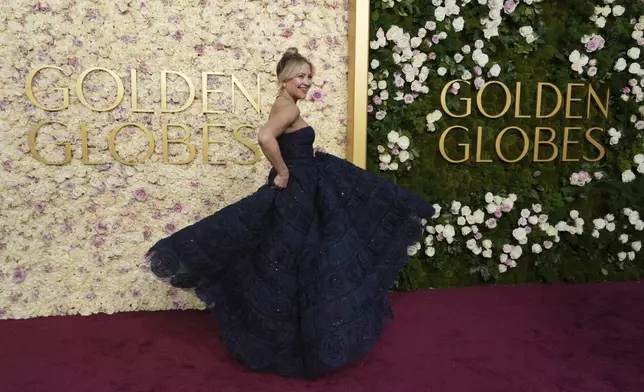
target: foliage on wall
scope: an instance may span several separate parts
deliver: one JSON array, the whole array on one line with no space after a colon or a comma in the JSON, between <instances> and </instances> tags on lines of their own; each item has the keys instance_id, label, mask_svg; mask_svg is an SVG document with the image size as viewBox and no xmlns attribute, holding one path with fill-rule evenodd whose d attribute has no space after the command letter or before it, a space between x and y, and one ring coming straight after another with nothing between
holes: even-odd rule
<instances>
[{"instance_id":1,"label":"foliage on wall","mask_svg":"<svg viewBox=\"0 0 644 392\"><path fill-rule=\"evenodd\" d=\"M408 250L415 257L396 284L398 289L450 286L484 282L519 283L534 281L596 281L640 278L644 272L644 259L640 252L644 235L644 74L641 51L644 44L644 3L619 0L570 1L538 0L431 0L371 1L371 71L369 77L369 168L436 203L437 213L428 224L422 243Z\"/></svg>"}]
</instances>

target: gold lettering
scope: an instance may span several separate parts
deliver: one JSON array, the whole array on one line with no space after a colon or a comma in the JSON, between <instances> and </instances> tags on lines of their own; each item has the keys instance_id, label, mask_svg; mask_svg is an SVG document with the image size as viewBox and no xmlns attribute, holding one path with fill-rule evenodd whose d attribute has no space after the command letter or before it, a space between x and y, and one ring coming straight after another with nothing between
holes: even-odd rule
<instances>
[{"instance_id":1,"label":"gold lettering","mask_svg":"<svg viewBox=\"0 0 644 392\"><path fill-rule=\"evenodd\" d=\"M53 89L57 91L62 91L63 95L63 105L58 107L50 108L45 106L37 100L33 92L33 80L42 70L47 69L54 69L59 70L62 74L63 70L59 67L46 65L37 68L31 72L29 74L26 81L26 94L30 102L35 106L41 109L48 111L58 111L66 109L69 107L69 88L65 88L57 87Z\"/></svg>"},{"instance_id":2,"label":"gold lettering","mask_svg":"<svg viewBox=\"0 0 644 392\"><path fill-rule=\"evenodd\" d=\"M163 162L166 163L178 165L183 164L187 164L193 161L196 155L196 150L195 146L187 142L191 133L189 127L184 124L168 124L163 126L162 139L163 137L162 144ZM189 156L187 160L172 162L169 159L169 149L168 147L169 143L180 144L184 145L188 148ZM176 127L184 129L184 137L177 139L169 139L168 130L171 127Z\"/></svg>"},{"instance_id":3,"label":"gold lettering","mask_svg":"<svg viewBox=\"0 0 644 392\"><path fill-rule=\"evenodd\" d=\"M564 130L563 144L562 151L562 162L575 162L580 160L578 159L569 159L568 156L568 145L571 144L576 144L580 143L577 141L573 141L569 140L569 132L572 130L581 130L581 128L579 127L565 127Z\"/></svg>"},{"instance_id":4,"label":"gold lettering","mask_svg":"<svg viewBox=\"0 0 644 392\"><path fill-rule=\"evenodd\" d=\"M224 76L224 73L216 72L202 72L202 114L220 114L226 112L223 110L211 110L213 111L208 110L208 93L222 93L224 90L208 90L208 80L209 76Z\"/></svg>"},{"instance_id":5,"label":"gold lettering","mask_svg":"<svg viewBox=\"0 0 644 392\"><path fill-rule=\"evenodd\" d=\"M608 117L608 109L610 98L610 90L608 87L607 89L605 105L603 105L598 95L591 85L589 85L589 91L587 103L587 118L590 118L590 113L591 99L595 101L596 104L606 119Z\"/></svg>"},{"instance_id":6,"label":"gold lettering","mask_svg":"<svg viewBox=\"0 0 644 392\"><path fill-rule=\"evenodd\" d=\"M498 156L505 162L511 163L515 163L519 161L524 158L528 151L529 147L529 138L526 132L520 128L513 126L509 126L504 129L497 135L495 145L496 143L496 151ZM522 152L519 157L513 160L510 160L506 158L501 150L501 143L505 133L513 129L518 130L523 138L524 143L524 147Z\"/></svg>"},{"instance_id":7,"label":"gold lettering","mask_svg":"<svg viewBox=\"0 0 644 392\"><path fill-rule=\"evenodd\" d=\"M88 165L101 165L105 162L91 162L89 156L89 152L88 148L89 146L88 137L88 133L86 127L86 125L83 121L81 124L81 132L82 154L82 163Z\"/></svg>"},{"instance_id":8,"label":"gold lettering","mask_svg":"<svg viewBox=\"0 0 644 392\"><path fill-rule=\"evenodd\" d=\"M135 165L138 163L143 163L149 159L153 153L155 144L153 134L148 130L147 130L143 124L131 123L127 123L116 126L110 133L108 140L108 146L111 153L115 160L123 164L128 165ZM116 137L120 131L129 126L137 128L144 132L148 140L148 150L146 154L141 161L126 161L125 159L121 158L116 149L116 145L115 141Z\"/></svg>"},{"instance_id":9,"label":"gold lettering","mask_svg":"<svg viewBox=\"0 0 644 392\"><path fill-rule=\"evenodd\" d=\"M131 70L131 107L133 113L152 113L155 111L152 109L142 109L138 108L138 101L137 78L137 71L134 67Z\"/></svg>"},{"instance_id":10,"label":"gold lettering","mask_svg":"<svg viewBox=\"0 0 644 392\"><path fill-rule=\"evenodd\" d=\"M482 128L480 125L477 130L477 139L476 158L476 162L487 163L489 163L493 161L491 160L482 158L482 149L483 145L482 134Z\"/></svg>"},{"instance_id":11,"label":"gold lettering","mask_svg":"<svg viewBox=\"0 0 644 392\"><path fill-rule=\"evenodd\" d=\"M515 104L515 118L531 118L531 116L529 115L524 115L520 114L521 96L521 83L517 81L516 85Z\"/></svg>"},{"instance_id":12,"label":"gold lettering","mask_svg":"<svg viewBox=\"0 0 644 392\"><path fill-rule=\"evenodd\" d=\"M447 92L453 83L457 82L466 84L470 86L470 83L466 81L457 79L458 80L453 80L449 82L443 87L440 98L441 105L444 112L448 115L455 118L461 118L469 116L471 113L471 98L458 98L462 101L466 101L466 112L463 114L456 114L451 112L447 106L446 97Z\"/></svg>"},{"instance_id":13,"label":"gold lettering","mask_svg":"<svg viewBox=\"0 0 644 392\"><path fill-rule=\"evenodd\" d=\"M161 74L161 99L162 113L176 113L181 112L185 110L190 107L194 100L195 96L195 88L190 78L189 78L184 74L180 72L172 71L167 71L163 70ZM189 88L189 97L186 103L181 107L177 109L168 109L167 94L167 74L174 74L182 78L188 84Z\"/></svg>"},{"instance_id":14,"label":"gold lettering","mask_svg":"<svg viewBox=\"0 0 644 392\"><path fill-rule=\"evenodd\" d=\"M477 107L480 112L486 117L491 118L497 118L501 117L506 114L510 107L511 107L512 99L511 93L508 87L503 83L499 81L488 81L481 87L477 95ZM505 107L500 113L496 115L492 115L486 112L486 111L483 107L482 100L485 89L490 85L494 85L492 84L497 84L501 86L505 93L506 97Z\"/></svg>"},{"instance_id":15,"label":"gold lettering","mask_svg":"<svg viewBox=\"0 0 644 392\"><path fill-rule=\"evenodd\" d=\"M566 118L570 119L573 118L583 118L582 116L572 115L571 112L572 107L572 102L582 101L582 99L580 98L572 98L572 91L573 87L584 87L584 84L578 83L569 83L567 87L566 100L566 106L565 108Z\"/></svg>"},{"instance_id":16,"label":"gold lettering","mask_svg":"<svg viewBox=\"0 0 644 392\"><path fill-rule=\"evenodd\" d=\"M603 132L603 129L598 127L594 127L592 128L591 128L586 131L585 136L586 140L596 147L599 152L599 154L596 158L592 159L589 158L585 156L584 157L585 160L591 162L595 162L600 161L604 157L606 152L604 147L596 140L591 135L592 131L597 130Z\"/></svg>"},{"instance_id":17,"label":"gold lettering","mask_svg":"<svg viewBox=\"0 0 644 392\"><path fill-rule=\"evenodd\" d=\"M55 143L59 146L65 146L65 159L61 162L52 162L45 159L38 151L36 147L36 141L37 135L40 129L44 126L50 124L57 124L63 126L67 128L66 124L56 121L41 121L29 132L28 137L28 143L30 150L31 154L39 161L47 165L62 165L66 164L70 162L72 158L71 146L69 142L61 142Z\"/></svg>"},{"instance_id":18,"label":"gold lettering","mask_svg":"<svg viewBox=\"0 0 644 392\"><path fill-rule=\"evenodd\" d=\"M77 81L76 86L76 91L79 100L83 105L91 110L99 112L105 112L110 111L117 107L122 101L124 97L124 87L122 81L118 75L114 71L107 69L98 67L94 67L87 70L82 73ZM101 71L106 72L112 76L115 81L117 85L117 95L116 99L112 104L105 108L97 108L93 107L89 104L85 98L84 93L84 82L86 77L91 73L96 71Z\"/></svg>"},{"instance_id":19,"label":"gold lettering","mask_svg":"<svg viewBox=\"0 0 644 392\"><path fill-rule=\"evenodd\" d=\"M534 144L533 161L536 162L550 162L556 159L558 152L558 146L553 142L556 137L556 133L554 129L546 127L537 127L535 130ZM551 145L553 151L551 155L548 159L540 159L539 157L540 145L544 144ZM542 130L548 130L550 133L550 138L547 140L541 140L540 134Z\"/></svg>"},{"instance_id":20,"label":"gold lettering","mask_svg":"<svg viewBox=\"0 0 644 392\"><path fill-rule=\"evenodd\" d=\"M253 101L248 92L245 88L240 82L234 74L231 75L231 88L232 100L233 114L235 111L235 85L242 93L251 104L258 114L261 114L260 106L261 104L260 87L259 74L257 74L257 102Z\"/></svg>"},{"instance_id":21,"label":"gold lettering","mask_svg":"<svg viewBox=\"0 0 644 392\"><path fill-rule=\"evenodd\" d=\"M217 141L211 141L209 138L209 129L212 127L217 127L222 128L226 126L222 124L207 124L203 126L202 139L202 151L203 163L206 164L221 165L225 165L227 161L210 161L209 154L209 145L217 143Z\"/></svg>"},{"instance_id":22,"label":"gold lettering","mask_svg":"<svg viewBox=\"0 0 644 392\"><path fill-rule=\"evenodd\" d=\"M243 128L254 128L250 125L246 124L244 125L240 125L234 128L233 132L233 136L235 140L247 147L251 150L253 154L253 158L249 161L245 162L233 160L234 163L241 165L252 165L260 160L260 154L259 150L252 142L252 141L240 135L239 131Z\"/></svg>"},{"instance_id":23,"label":"gold lettering","mask_svg":"<svg viewBox=\"0 0 644 392\"><path fill-rule=\"evenodd\" d=\"M447 154L445 148L445 139L450 131L457 128L459 129L463 129L467 132L469 130L465 127L456 125L446 129L441 135L439 141L439 150L444 159L452 163L461 163L469 160L470 156L470 145L467 143L460 143L457 145L464 148L464 155L463 159L459 160L455 160L450 158Z\"/></svg>"},{"instance_id":24,"label":"gold lettering","mask_svg":"<svg viewBox=\"0 0 644 392\"><path fill-rule=\"evenodd\" d=\"M539 82L537 88L536 118L549 118L554 116L560 109L562 105L562 100L563 100L561 91L554 85L550 83ZM557 103L555 107L552 112L546 115L542 115L542 110L543 88L544 86L551 87L556 94L557 98Z\"/></svg>"}]
</instances>

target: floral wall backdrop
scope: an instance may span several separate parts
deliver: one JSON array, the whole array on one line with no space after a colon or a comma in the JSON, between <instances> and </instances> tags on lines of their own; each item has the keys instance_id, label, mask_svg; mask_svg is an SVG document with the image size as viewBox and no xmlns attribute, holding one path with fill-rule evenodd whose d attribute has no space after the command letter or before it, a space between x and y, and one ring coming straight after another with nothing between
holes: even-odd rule
<instances>
[{"instance_id":1,"label":"floral wall backdrop","mask_svg":"<svg viewBox=\"0 0 644 392\"><path fill-rule=\"evenodd\" d=\"M346 106L347 38L347 3L339 0L299 1L75 1L17 1L0 4L0 67L3 87L0 91L0 178L0 319L56 315L200 307L191 294L175 290L153 278L142 259L143 253L157 240L253 192L265 182L269 166L263 156L257 163L244 165L257 157L253 151L232 136L236 125L250 124L239 132L238 138L256 148L256 129L266 118L276 92L275 64L287 47L296 46L318 66L311 99L301 105L303 116L318 130L317 145L336 155L344 156ZM194 102L183 111L162 114L161 71L179 72L194 84ZM187 81L171 72L167 76L167 108L180 110L191 96ZM167 138L180 139L190 130L187 141L195 147L194 160L186 144L169 143L167 161L192 161L182 166L164 162L164 125L168 125ZM42 110L26 96L29 73L46 65L53 66L38 73L31 84L35 101L47 108L65 107L63 88L69 91L69 106L61 110ZM207 123L221 126L209 128L209 161L227 161L226 165L203 164L203 129ZM208 110L222 112L203 115L202 72L223 73L209 76L207 90L221 90L208 95ZM98 111L86 107L107 108L114 103L122 82L124 99L112 110ZM136 69L136 108L150 112L133 111L131 74ZM95 67L107 69L90 72L81 84L83 103L75 85L83 73ZM30 150L29 133L41 121L54 121L40 128ZM127 125L109 141L114 128L134 122L148 131ZM122 161L146 161L134 166L117 161L111 147ZM154 140L154 151L148 151L148 135ZM231 89L234 75L236 82L234 107ZM64 164L48 165L35 158L38 153L43 161ZM258 77L262 101L257 102ZM249 100L237 85L247 90Z\"/></svg>"},{"instance_id":2,"label":"floral wall backdrop","mask_svg":"<svg viewBox=\"0 0 644 392\"><path fill-rule=\"evenodd\" d=\"M637 279L644 274L644 259L641 250L644 239L644 53L644 2L617 0L426 0L371 0L371 59L369 81L369 169L384 175L435 203L437 212L427 226L422 241L408 251L415 258L397 281L397 289L467 285L485 282L516 283L562 280L572 282Z\"/></svg>"}]
</instances>

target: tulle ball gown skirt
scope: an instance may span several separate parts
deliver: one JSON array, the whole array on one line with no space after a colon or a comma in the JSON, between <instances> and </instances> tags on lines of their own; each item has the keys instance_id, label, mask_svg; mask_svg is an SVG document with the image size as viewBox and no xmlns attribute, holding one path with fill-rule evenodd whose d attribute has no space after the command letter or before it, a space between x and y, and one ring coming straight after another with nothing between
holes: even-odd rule
<instances>
[{"instance_id":1,"label":"tulle ball gown skirt","mask_svg":"<svg viewBox=\"0 0 644 392\"><path fill-rule=\"evenodd\" d=\"M406 249L418 241L422 230L422 220L431 218L434 212L430 203L381 178L332 155L321 153L313 154L314 129L307 127L278 137L278 142L291 176L285 190L271 187L275 172L271 170L268 183L249 196L157 242L148 253L152 272L173 286L193 290L215 316L221 336L230 352L249 369L294 377L314 378L351 363L370 351L382 332L384 323L392 314L387 298L388 289L409 259Z\"/></svg>"}]
</instances>

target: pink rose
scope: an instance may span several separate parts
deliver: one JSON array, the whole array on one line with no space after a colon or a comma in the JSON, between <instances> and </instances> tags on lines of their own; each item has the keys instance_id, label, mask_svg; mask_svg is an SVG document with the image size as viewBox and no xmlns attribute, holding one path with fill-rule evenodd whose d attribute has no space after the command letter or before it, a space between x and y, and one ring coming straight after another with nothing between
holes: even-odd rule
<instances>
[{"instance_id":1,"label":"pink rose","mask_svg":"<svg viewBox=\"0 0 644 392\"><path fill-rule=\"evenodd\" d=\"M507 0L504 4L503 9L504 7L504 12L507 14L511 14L515 11L517 4L512 0Z\"/></svg>"},{"instance_id":2,"label":"pink rose","mask_svg":"<svg viewBox=\"0 0 644 392\"><path fill-rule=\"evenodd\" d=\"M485 81L483 78L479 77L476 77L474 81L474 85L476 89L480 89L485 83Z\"/></svg>"},{"instance_id":3,"label":"pink rose","mask_svg":"<svg viewBox=\"0 0 644 392\"><path fill-rule=\"evenodd\" d=\"M603 49L605 42L605 41L601 36L597 35L593 35L590 40L586 43L586 49L588 53L590 53Z\"/></svg>"}]
</instances>

